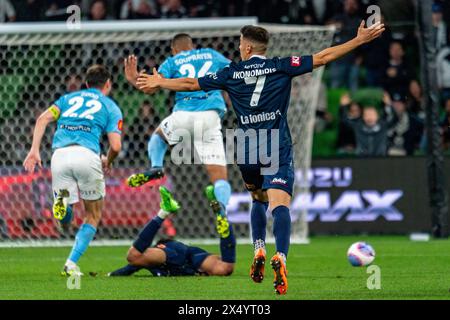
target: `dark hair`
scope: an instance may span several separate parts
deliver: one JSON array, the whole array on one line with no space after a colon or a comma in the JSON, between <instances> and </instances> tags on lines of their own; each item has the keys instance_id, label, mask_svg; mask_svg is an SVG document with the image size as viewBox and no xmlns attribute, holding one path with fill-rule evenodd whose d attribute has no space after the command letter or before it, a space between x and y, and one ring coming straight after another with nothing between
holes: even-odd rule
<instances>
[{"instance_id":1,"label":"dark hair","mask_svg":"<svg viewBox=\"0 0 450 320\"><path fill-rule=\"evenodd\" d=\"M268 31L265 29L261 27L251 25L247 25L243 27L242 27L240 31L242 35L245 39L259 43L265 46L267 46L268 45L270 36Z\"/></svg>"},{"instance_id":2,"label":"dark hair","mask_svg":"<svg viewBox=\"0 0 450 320\"><path fill-rule=\"evenodd\" d=\"M101 65L94 65L90 67L89 67L86 74L86 82L88 86L88 87L99 88L103 88L107 81L111 79L111 75L110 73L105 66Z\"/></svg>"},{"instance_id":3,"label":"dark hair","mask_svg":"<svg viewBox=\"0 0 450 320\"><path fill-rule=\"evenodd\" d=\"M184 41L192 41L192 39L190 35L186 33L178 33L173 37L171 42L173 47L177 42Z\"/></svg>"}]
</instances>

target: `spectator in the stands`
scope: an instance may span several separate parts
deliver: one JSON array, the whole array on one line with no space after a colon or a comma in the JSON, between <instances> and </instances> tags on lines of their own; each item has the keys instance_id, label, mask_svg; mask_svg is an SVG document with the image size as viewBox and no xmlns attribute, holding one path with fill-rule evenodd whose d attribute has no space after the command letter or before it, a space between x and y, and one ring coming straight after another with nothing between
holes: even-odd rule
<instances>
[{"instance_id":1,"label":"spectator in the stands","mask_svg":"<svg viewBox=\"0 0 450 320\"><path fill-rule=\"evenodd\" d=\"M391 94L398 93L405 97L408 93L409 86L411 79L409 69L404 59L405 53L402 44L399 42L395 41L391 43L389 51L390 59L387 65L384 69L383 76L383 88Z\"/></svg>"},{"instance_id":2,"label":"spectator in the stands","mask_svg":"<svg viewBox=\"0 0 450 320\"><path fill-rule=\"evenodd\" d=\"M13 6L9 0L0 0L0 23L9 22L14 22L16 19L16 12Z\"/></svg>"},{"instance_id":3,"label":"spectator in the stands","mask_svg":"<svg viewBox=\"0 0 450 320\"><path fill-rule=\"evenodd\" d=\"M423 124L413 115L407 111L406 99L407 98L398 93L392 94L392 101L390 97L385 100L385 110L388 111L390 105L395 113L397 120L393 126L389 129L388 134L389 144L388 155L393 156L400 156L413 155L415 150L418 149L423 133Z\"/></svg>"},{"instance_id":4,"label":"spectator in the stands","mask_svg":"<svg viewBox=\"0 0 450 320\"><path fill-rule=\"evenodd\" d=\"M166 19L173 19L186 18L188 17L188 13L185 7L182 5L181 0L159 0L159 2L161 6L160 10L161 14L161 18Z\"/></svg>"},{"instance_id":5,"label":"spectator in the stands","mask_svg":"<svg viewBox=\"0 0 450 320\"><path fill-rule=\"evenodd\" d=\"M334 16L342 9L342 5L340 1L324 0L302 0L298 2L298 17L295 21L300 24L317 25L323 25L329 22L330 19Z\"/></svg>"},{"instance_id":6,"label":"spectator in the stands","mask_svg":"<svg viewBox=\"0 0 450 320\"><path fill-rule=\"evenodd\" d=\"M356 141L355 134L353 128L349 125L348 120L353 122L361 120L362 113L362 109L361 105L353 101L348 93L346 93L340 98L339 121L338 129L337 148L339 154L351 154L355 152L356 146Z\"/></svg>"},{"instance_id":7,"label":"spectator in the stands","mask_svg":"<svg viewBox=\"0 0 450 320\"><path fill-rule=\"evenodd\" d=\"M356 140L356 155L363 157L373 157L386 156L388 148L388 130L394 126L397 120L395 113L388 104L390 103L389 96L385 92L383 99L385 107L383 119L381 118L376 107L372 106L368 106L364 107L361 120L345 118L344 119L354 131Z\"/></svg>"},{"instance_id":8,"label":"spectator in the stands","mask_svg":"<svg viewBox=\"0 0 450 320\"><path fill-rule=\"evenodd\" d=\"M158 12L156 4L154 0L125 0L121 6L120 19L149 19L158 17Z\"/></svg>"},{"instance_id":9,"label":"spectator in the stands","mask_svg":"<svg viewBox=\"0 0 450 320\"><path fill-rule=\"evenodd\" d=\"M348 88L353 92L358 89L359 65L361 61L358 50L330 64L330 68L331 88L337 88L344 87ZM331 19L332 23L336 26L337 30L335 37L335 45L338 45L348 41L355 37L362 18L359 13L360 11L359 2L356 0L344 0L344 13L337 15Z\"/></svg>"},{"instance_id":10,"label":"spectator in the stands","mask_svg":"<svg viewBox=\"0 0 450 320\"><path fill-rule=\"evenodd\" d=\"M16 5L17 17L17 21L34 22L42 20L42 16L43 14L42 10L44 2L44 0L17 0L14 2Z\"/></svg>"},{"instance_id":11,"label":"spectator in the stands","mask_svg":"<svg viewBox=\"0 0 450 320\"><path fill-rule=\"evenodd\" d=\"M213 16L213 12L215 8L217 5L214 4L215 0L185 0L187 1L183 1L183 2L188 10L188 13L189 17L193 18L200 17L209 17Z\"/></svg>"},{"instance_id":12,"label":"spectator in the stands","mask_svg":"<svg viewBox=\"0 0 450 320\"><path fill-rule=\"evenodd\" d=\"M441 49L438 54L436 62L437 66L437 71L438 85L441 91L444 98L450 97L450 43ZM450 31L449 33L449 39L450 37Z\"/></svg>"},{"instance_id":13,"label":"spectator in the stands","mask_svg":"<svg viewBox=\"0 0 450 320\"><path fill-rule=\"evenodd\" d=\"M407 101L407 110L418 119L422 121L424 121L425 117L425 114L423 100L423 91L418 81L413 79L410 83L409 88L409 95Z\"/></svg>"},{"instance_id":14,"label":"spectator in the stands","mask_svg":"<svg viewBox=\"0 0 450 320\"><path fill-rule=\"evenodd\" d=\"M443 149L447 151L450 150L450 96L445 102L444 107L445 105L445 114L440 124L441 128L442 136Z\"/></svg>"},{"instance_id":15,"label":"spectator in the stands","mask_svg":"<svg viewBox=\"0 0 450 320\"><path fill-rule=\"evenodd\" d=\"M435 43L436 47L438 50L443 47L446 46L447 42L447 26L445 20L444 21L443 10L442 5L439 3L435 3L433 4L432 13L432 22L433 26L436 30L435 31Z\"/></svg>"},{"instance_id":16,"label":"spectator in the stands","mask_svg":"<svg viewBox=\"0 0 450 320\"><path fill-rule=\"evenodd\" d=\"M108 20L112 19L112 18L108 16L107 3L103 0L97 0L93 1L90 8L89 19L89 20L96 21Z\"/></svg>"},{"instance_id":17,"label":"spectator in the stands","mask_svg":"<svg viewBox=\"0 0 450 320\"><path fill-rule=\"evenodd\" d=\"M65 79L65 86L64 90L66 94L67 93L78 91L82 89L81 88L83 83L82 79L79 75L73 74L69 74Z\"/></svg>"}]
</instances>

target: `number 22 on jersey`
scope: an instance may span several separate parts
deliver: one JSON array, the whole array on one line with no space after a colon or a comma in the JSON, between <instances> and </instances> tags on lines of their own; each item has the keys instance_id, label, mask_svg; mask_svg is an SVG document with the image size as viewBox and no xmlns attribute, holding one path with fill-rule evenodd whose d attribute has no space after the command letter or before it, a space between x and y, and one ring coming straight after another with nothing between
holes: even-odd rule
<instances>
[{"instance_id":1,"label":"number 22 on jersey","mask_svg":"<svg viewBox=\"0 0 450 320\"><path fill-rule=\"evenodd\" d=\"M94 118L94 114L101 110L102 105L99 101L91 99L87 101L82 97L74 97L67 102L71 107L62 114L62 117L80 118L84 119L93 120ZM83 107L88 109L80 113L80 112Z\"/></svg>"}]
</instances>

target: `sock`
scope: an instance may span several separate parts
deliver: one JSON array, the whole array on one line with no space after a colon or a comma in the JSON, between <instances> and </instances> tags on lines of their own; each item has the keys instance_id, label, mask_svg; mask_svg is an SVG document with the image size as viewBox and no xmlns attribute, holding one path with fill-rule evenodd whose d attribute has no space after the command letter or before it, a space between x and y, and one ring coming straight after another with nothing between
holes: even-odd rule
<instances>
[{"instance_id":1,"label":"sock","mask_svg":"<svg viewBox=\"0 0 450 320\"><path fill-rule=\"evenodd\" d=\"M224 180L219 180L215 182L214 187L214 193L217 200L221 205L223 211L223 215L225 214L228 203L231 196L231 187L228 181Z\"/></svg>"},{"instance_id":2,"label":"sock","mask_svg":"<svg viewBox=\"0 0 450 320\"><path fill-rule=\"evenodd\" d=\"M151 244L154 238L161 226L164 220L162 219L158 216L156 216L149 222L148 222L140 232L138 236L138 237L133 244L134 248L136 248L139 252L143 253Z\"/></svg>"},{"instance_id":3,"label":"sock","mask_svg":"<svg viewBox=\"0 0 450 320\"><path fill-rule=\"evenodd\" d=\"M157 167L163 167L163 162L165 154L167 150L168 146L167 144L159 134L153 134L150 139L148 145L148 156L151 162L151 164L152 168Z\"/></svg>"},{"instance_id":4,"label":"sock","mask_svg":"<svg viewBox=\"0 0 450 320\"><path fill-rule=\"evenodd\" d=\"M253 200L251 211L251 219L252 237L254 245L256 251L261 246L261 241L264 247L266 237L266 233L267 219L266 212L268 208L268 202L262 202L255 200ZM258 242L258 248L256 247Z\"/></svg>"},{"instance_id":5,"label":"sock","mask_svg":"<svg viewBox=\"0 0 450 320\"><path fill-rule=\"evenodd\" d=\"M96 228L89 224L83 224L78 231L75 240L73 247L68 260L76 264L84 253L85 253L90 243L94 237L96 232Z\"/></svg>"},{"instance_id":6,"label":"sock","mask_svg":"<svg viewBox=\"0 0 450 320\"><path fill-rule=\"evenodd\" d=\"M73 219L73 212L72 205L68 205L66 209L66 215L60 222L65 225L71 223Z\"/></svg>"},{"instance_id":7,"label":"sock","mask_svg":"<svg viewBox=\"0 0 450 320\"><path fill-rule=\"evenodd\" d=\"M112 273L112 274L117 275L125 276L134 274L143 268L139 267L133 266L129 264L113 272Z\"/></svg>"},{"instance_id":8,"label":"sock","mask_svg":"<svg viewBox=\"0 0 450 320\"><path fill-rule=\"evenodd\" d=\"M229 228L230 233L228 237L224 238L220 238L220 246L221 256L223 261L229 263L235 263L236 257L236 241L233 230L232 226L230 223Z\"/></svg>"},{"instance_id":9,"label":"sock","mask_svg":"<svg viewBox=\"0 0 450 320\"><path fill-rule=\"evenodd\" d=\"M165 211L162 209L160 209L160 210L157 215L157 216L163 220L167 218L167 216L171 214L170 212Z\"/></svg>"},{"instance_id":10,"label":"sock","mask_svg":"<svg viewBox=\"0 0 450 320\"><path fill-rule=\"evenodd\" d=\"M275 237L276 247L277 252L284 254L287 258L290 243L291 221L290 213L289 209L285 206L277 206L272 212L274 220L273 225L273 232Z\"/></svg>"}]
</instances>

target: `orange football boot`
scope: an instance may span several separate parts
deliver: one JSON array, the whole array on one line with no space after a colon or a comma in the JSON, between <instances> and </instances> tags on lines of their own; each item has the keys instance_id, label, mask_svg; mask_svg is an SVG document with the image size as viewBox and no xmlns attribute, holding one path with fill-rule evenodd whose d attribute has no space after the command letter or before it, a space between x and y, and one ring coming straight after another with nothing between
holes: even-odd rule
<instances>
[{"instance_id":1,"label":"orange football boot","mask_svg":"<svg viewBox=\"0 0 450 320\"><path fill-rule=\"evenodd\" d=\"M287 277L287 271L286 266L282 257L279 253L276 253L272 258L270 262L273 270L274 272L274 284L275 292L280 295L283 295L287 293L288 286Z\"/></svg>"},{"instance_id":2,"label":"orange football boot","mask_svg":"<svg viewBox=\"0 0 450 320\"><path fill-rule=\"evenodd\" d=\"M264 277L264 271L266 256L265 251L263 248L259 248L256 252L254 258L251 268L250 273L250 275L252 279L255 283L260 283L263 281Z\"/></svg>"}]
</instances>

